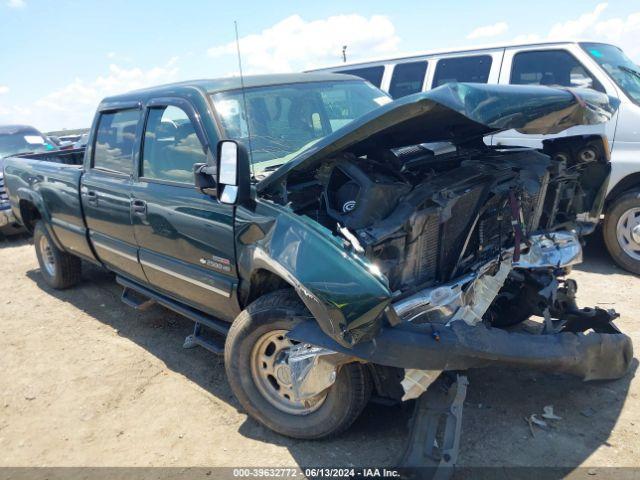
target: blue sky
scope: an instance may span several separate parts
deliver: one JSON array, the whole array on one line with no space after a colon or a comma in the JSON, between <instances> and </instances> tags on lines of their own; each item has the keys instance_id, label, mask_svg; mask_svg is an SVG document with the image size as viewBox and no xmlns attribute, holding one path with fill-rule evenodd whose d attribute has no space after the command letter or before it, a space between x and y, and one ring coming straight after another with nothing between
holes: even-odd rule
<instances>
[{"instance_id":1,"label":"blue sky","mask_svg":"<svg viewBox=\"0 0 640 480\"><path fill-rule=\"evenodd\" d=\"M456 2L394 1L325 1L303 2L239 0L234 2L138 0L86 1L0 0L0 123L17 122L30 123L44 130L87 126L100 99L107 95L145 86L193 78L224 76L236 73L233 21L238 19L245 73L297 70L340 62L341 45L347 44L349 60L422 50L512 41L516 39L540 40L550 38L591 38L619 44L636 62L640 63L640 0L602 2L582 0L567 2L540 0L533 2L491 1L476 2L461 0Z\"/></svg>"}]
</instances>

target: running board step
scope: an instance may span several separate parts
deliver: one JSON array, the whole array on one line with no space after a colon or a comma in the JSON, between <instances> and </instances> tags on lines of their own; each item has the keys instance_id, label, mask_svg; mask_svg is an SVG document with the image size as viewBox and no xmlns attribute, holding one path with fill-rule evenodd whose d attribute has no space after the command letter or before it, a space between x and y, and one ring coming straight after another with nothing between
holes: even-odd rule
<instances>
[{"instance_id":1,"label":"running board step","mask_svg":"<svg viewBox=\"0 0 640 480\"><path fill-rule=\"evenodd\" d=\"M121 297L121 301L130 307L140 311L145 310L155 303L155 301L127 287L124 287L122 293Z\"/></svg>"},{"instance_id":2,"label":"running board step","mask_svg":"<svg viewBox=\"0 0 640 480\"><path fill-rule=\"evenodd\" d=\"M204 348L213 353L220 355L224 353L224 340L216 341L216 339L206 338L202 335L202 326L197 322L194 328L194 333L186 337L182 348L193 348L197 346Z\"/></svg>"},{"instance_id":3,"label":"running board step","mask_svg":"<svg viewBox=\"0 0 640 480\"><path fill-rule=\"evenodd\" d=\"M230 327L230 323L221 320L161 295L153 291L148 288L117 275L116 280L125 290L130 290L143 297L148 301L157 303L193 321L206 327L219 335L226 337ZM131 291L126 296L123 290L123 302L136 308L136 302L130 302Z\"/></svg>"}]
</instances>

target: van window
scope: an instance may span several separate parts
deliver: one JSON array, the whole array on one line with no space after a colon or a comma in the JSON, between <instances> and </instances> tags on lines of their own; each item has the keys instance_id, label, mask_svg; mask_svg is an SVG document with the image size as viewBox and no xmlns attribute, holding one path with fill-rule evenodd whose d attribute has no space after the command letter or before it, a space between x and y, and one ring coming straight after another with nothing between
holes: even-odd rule
<instances>
[{"instance_id":1,"label":"van window","mask_svg":"<svg viewBox=\"0 0 640 480\"><path fill-rule=\"evenodd\" d=\"M510 84L537 85L556 85L568 87L577 87L592 88L601 92L605 91L601 84L583 67L575 57L565 50L546 50L542 51L521 52L516 54L513 59Z\"/></svg>"},{"instance_id":2,"label":"van window","mask_svg":"<svg viewBox=\"0 0 640 480\"><path fill-rule=\"evenodd\" d=\"M439 60L437 64L433 84L433 88L451 82L460 82L487 83L492 65L492 57L489 55L480 55L480 56L448 58Z\"/></svg>"},{"instance_id":3,"label":"van window","mask_svg":"<svg viewBox=\"0 0 640 480\"><path fill-rule=\"evenodd\" d=\"M395 65L390 85L389 92L393 98L398 98L422 91L422 88L427 67L427 61L403 63Z\"/></svg>"},{"instance_id":4,"label":"van window","mask_svg":"<svg viewBox=\"0 0 640 480\"><path fill-rule=\"evenodd\" d=\"M93 167L126 174L132 173L133 155L137 128L140 117L140 110L129 109L116 112L103 113L100 117L97 130L93 160Z\"/></svg>"},{"instance_id":5,"label":"van window","mask_svg":"<svg viewBox=\"0 0 640 480\"><path fill-rule=\"evenodd\" d=\"M360 68L356 69L344 70L339 71L338 73L348 74L360 77L368 81L377 87L380 87L382 79L384 72L384 66L373 66L375 67Z\"/></svg>"},{"instance_id":6,"label":"van window","mask_svg":"<svg viewBox=\"0 0 640 480\"><path fill-rule=\"evenodd\" d=\"M142 163L142 176L146 178L192 184L194 180L193 167L194 163L206 163L206 155L193 125L185 111L175 106L166 106L164 107L150 109L145 130Z\"/></svg>"}]
</instances>

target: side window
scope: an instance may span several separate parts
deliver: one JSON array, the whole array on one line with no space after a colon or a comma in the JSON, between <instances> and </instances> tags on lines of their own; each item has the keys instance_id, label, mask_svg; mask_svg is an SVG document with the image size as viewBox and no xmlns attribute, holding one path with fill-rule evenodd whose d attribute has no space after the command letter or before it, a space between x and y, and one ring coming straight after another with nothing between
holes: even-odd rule
<instances>
[{"instance_id":1,"label":"side window","mask_svg":"<svg viewBox=\"0 0 640 480\"><path fill-rule=\"evenodd\" d=\"M93 160L93 167L126 174L132 173L133 159L136 131L140 117L140 110L124 110L116 112L105 113L101 115L98 124Z\"/></svg>"},{"instance_id":2,"label":"side window","mask_svg":"<svg viewBox=\"0 0 640 480\"><path fill-rule=\"evenodd\" d=\"M195 129L186 112L175 106L168 106L164 107L153 108L149 110L144 136L141 175L146 178L193 184L193 164L198 163L206 163L206 157L202 144L198 138Z\"/></svg>"},{"instance_id":3,"label":"side window","mask_svg":"<svg viewBox=\"0 0 640 480\"><path fill-rule=\"evenodd\" d=\"M450 58L446 59L442 59L438 61L433 82L433 88L451 82L460 82L487 83L489 78L493 58L489 55L481 55L479 56Z\"/></svg>"},{"instance_id":4,"label":"side window","mask_svg":"<svg viewBox=\"0 0 640 480\"><path fill-rule=\"evenodd\" d=\"M427 61L420 61L414 62L397 64L394 68L389 90L390 95L394 98L398 98L419 92L421 92L427 67Z\"/></svg>"},{"instance_id":5,"label":"side window","mask_svg":"<svg viewBox=\"0 0 640 480\"><path fill-rule=\"evenodd\" d=\"M359 68L358 69L342 70L335 73L341 73L348 74L360 77L368 81L377 87L380 87L382 79L384 72L384 66L373 66L375 67Z\"/></svg>"},{"instance_id":6,"label":"side window","mask_svg":"<svg viewBox=\"0 0 640 480\"><path fill-rule=\"evenodd\" d=\"M568 52L563 50L548 50L517 53L513 59L510 84L537 85L558 85L568 87L579 87L592 88L599 91L605 91L601 84Z\"/></svg>"}]
</instances>

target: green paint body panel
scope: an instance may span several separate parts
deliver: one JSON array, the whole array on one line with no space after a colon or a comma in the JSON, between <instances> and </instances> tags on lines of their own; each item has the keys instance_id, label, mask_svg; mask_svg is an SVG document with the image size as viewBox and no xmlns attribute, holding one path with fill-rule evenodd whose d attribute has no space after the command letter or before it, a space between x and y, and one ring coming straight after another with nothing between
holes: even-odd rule
<instances>
[{"instance_id":1,"label":"green paint body panel","mask_svg":"<svg viewBox=\"0 0 640 480\"><path fill-rule=\"evenodd\" d=\"M238 270L242 279L250 279L255 272L262 269L278 275L294 287L325 333L343 344L349 345L371 338L379 329L382 320L381 316L391 299L391 294L382 277L373 273L368 262L345 247L343 241L310 219L295 214L287 208L258 199L253 210L239 206L236 212L236 231L238 258Z\"/></svg>"}]
</instances>

